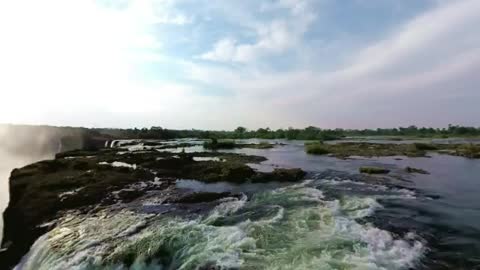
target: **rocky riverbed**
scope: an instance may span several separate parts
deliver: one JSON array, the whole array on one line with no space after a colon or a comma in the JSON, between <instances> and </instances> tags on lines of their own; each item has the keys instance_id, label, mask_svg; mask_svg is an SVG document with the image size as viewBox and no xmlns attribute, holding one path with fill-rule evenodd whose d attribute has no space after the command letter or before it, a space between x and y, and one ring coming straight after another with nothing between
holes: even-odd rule
<instances>
[{"instance_id":1,"label":"rocky riverbed","mask_svg":"<svg viewBox=\"0 0 480 270\"><path fill-rule=\"evenodd\" d=\"M249 167L246 163L258 163L265 160L263 157L237 154L207 152L185 153L175 153L161 150L189 146L184 144L155 145L151 143L137 143L137 148L128 148L132 143L125 143L123 148L108 148L97 151L74 151L57 154L56 159L38 162L13 171L10 178L10 203L4 214L5 228L3 246L5 250L1 253L0 262L2 266L14 266L38 237L54 227L59 220L72 213L93 215L107 210L112 211L112 206L117 211L148 200L180 205L183 210L166 209L163 213L172 212L176 215L195 213L212 207L223 198L239 198L242 194L202 192L201 193L180 191L175 186L177 179L193 179L207 183L220 182L242 183L289 182L301 181L306 173L300 169L276 169L271 172L260 172Z\"/></svg>"}]
</instances>

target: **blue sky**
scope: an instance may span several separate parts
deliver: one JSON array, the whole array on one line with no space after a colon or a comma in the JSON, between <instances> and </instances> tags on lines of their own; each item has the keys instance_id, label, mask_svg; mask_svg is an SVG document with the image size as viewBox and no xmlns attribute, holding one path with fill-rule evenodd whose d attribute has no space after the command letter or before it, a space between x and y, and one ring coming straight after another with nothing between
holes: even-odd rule
<instances>
[{"instance_id":1,"label":"blue sky","mask_svg":"<svg viewBox=\"0 0 480 270\"><path fill-rule=\"evenodd\" d=\"M327 128L375 128L414 124L424 126L445 126L451 123L479 126L480 98L478 71L480 66L480 0L344 0L245 0L241 1L213 0L97 0L50 0L40 1L16 0L1 2L0 7L0 60L0 122L40 124L125 127L158 125L171 128L230 129L240 125L255 128L267 126L271 128L314 125Z\"/></svg>"}]
</instances>

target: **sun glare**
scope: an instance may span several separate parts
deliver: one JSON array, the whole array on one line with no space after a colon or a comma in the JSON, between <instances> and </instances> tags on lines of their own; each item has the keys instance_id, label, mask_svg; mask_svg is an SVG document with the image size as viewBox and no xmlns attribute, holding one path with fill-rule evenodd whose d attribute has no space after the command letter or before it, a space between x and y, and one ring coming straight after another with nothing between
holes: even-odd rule
<instances>
[{"instance_id":1,"label":"sun glare","mask_svg":"<svg viewBox=\"0 0 480 270\"><path fill-rule=\"evenodd\" d=\"M141 48L158 49L159 45L148 33L148 25L152 19L141 10L148 12L148 7L134 5L126 12L102 6L92 1L71 1L50 0L46 1L5 1L0 4L0 31L2 38L0 45L0 72L4 76L0 82L2 101L0 108L0 122L16 122L40 116L44 113L56 111L67 113L74 108L86 108L94 106L101 106L115 94L120 95L130 91L124 87L130 84L129 71L133 68L135 55Z\"/></svg>"}]
</instances>

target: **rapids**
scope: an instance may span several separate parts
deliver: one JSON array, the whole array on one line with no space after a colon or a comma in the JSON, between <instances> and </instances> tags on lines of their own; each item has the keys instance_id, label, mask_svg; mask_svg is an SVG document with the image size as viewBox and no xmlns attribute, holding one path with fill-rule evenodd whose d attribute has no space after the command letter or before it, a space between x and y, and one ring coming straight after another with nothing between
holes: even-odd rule
<instances>
[{"instance_id":1,"label":"rapids","mask_svg":"<svg viewBox=\"0 0 480 270\"><path fill-rule=\"evenodd\" d=\"M407 269L414 266L424 254L425 246L422 239L413 232L397 235L365 222L365 218L375 213L376 209L383 208L373 196L343 196L327 198L321 191L321 185L332 185L331 181L326 183L318 179L310 179L302 183L246 195L240 198L225 199L203 216L195 218L183 218L126 211L115 213L105 213L95 216L68 216L56 228L38 240L16 268L21 269L127 269L127 265L131 265L131 269L196 269L199 265L206 267L210 264L223 269ZM386 188L380 190L382 198L397 198L402 192ZM377 186L361 185L376 190Z\"/></svg>"},{"instance_id":2,"label":"rapids","mask_svg":"<svg viewBox=\"0 0 480 270\"><path fill-rule=\"evenodd\" d=\"M57 221L55 228L38 239L15 269L40 269L109 269L113 270L178 269L389 269L474 269L480 265L480 207L478 177L480 173L480 161L434 154L429 158L412 158L400 157L337 159L332 157L307 155L303 150L303 142L281 141L285 146L268 149L238 149L221 151L263 156L269 160L252 166L258 170L270 171L278 167L299 167L309 172L305 181L294 184L277 183L233 184L224 182L207 184L190 179L178 179L176 188L201 192L230 192L236 196L224 198L201 208L197 214L184 214L173 206L157 201L145 201L142 206L112 207L92 215L73 213ZM391 170L389 182L366 182L357 174L359 166L382 166ZM176 152L200 152L205 150L200 145L189 147L160 150ZM405 173L406 165L428 170L428 175ZM124 146L126 151L144 151L144 145ZM135 164L113 163L104 165L131 167Z\"/></svg>"}]
</instances>

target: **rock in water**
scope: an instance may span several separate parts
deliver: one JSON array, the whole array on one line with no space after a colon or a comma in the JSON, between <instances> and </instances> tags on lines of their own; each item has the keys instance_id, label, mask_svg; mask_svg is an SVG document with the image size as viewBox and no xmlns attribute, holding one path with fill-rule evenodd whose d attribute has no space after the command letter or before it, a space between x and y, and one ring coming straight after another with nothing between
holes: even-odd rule
<instances>
[{"instance_id":1,"label":"rock in water","mask_svg":"<svg viewBox=\"0 0 480 270\"><path fill-rule=\"evenodd\" d=\"M361 173L374 174L387 174L391 171L389 170L384 168L376 167L360 167L359 170Z\"/></svg>"},{"instance_id":2,"label":"rock in water","mask_svg":"<svg viewBox=\"0 0 480 270\"><path fill-rule=\"evenodd\" d=\"M406 167L405 170L406 172L410 173L427 174L431 174L427 171L422 169L411 167Z\"/></svg>"}]
</instances>

